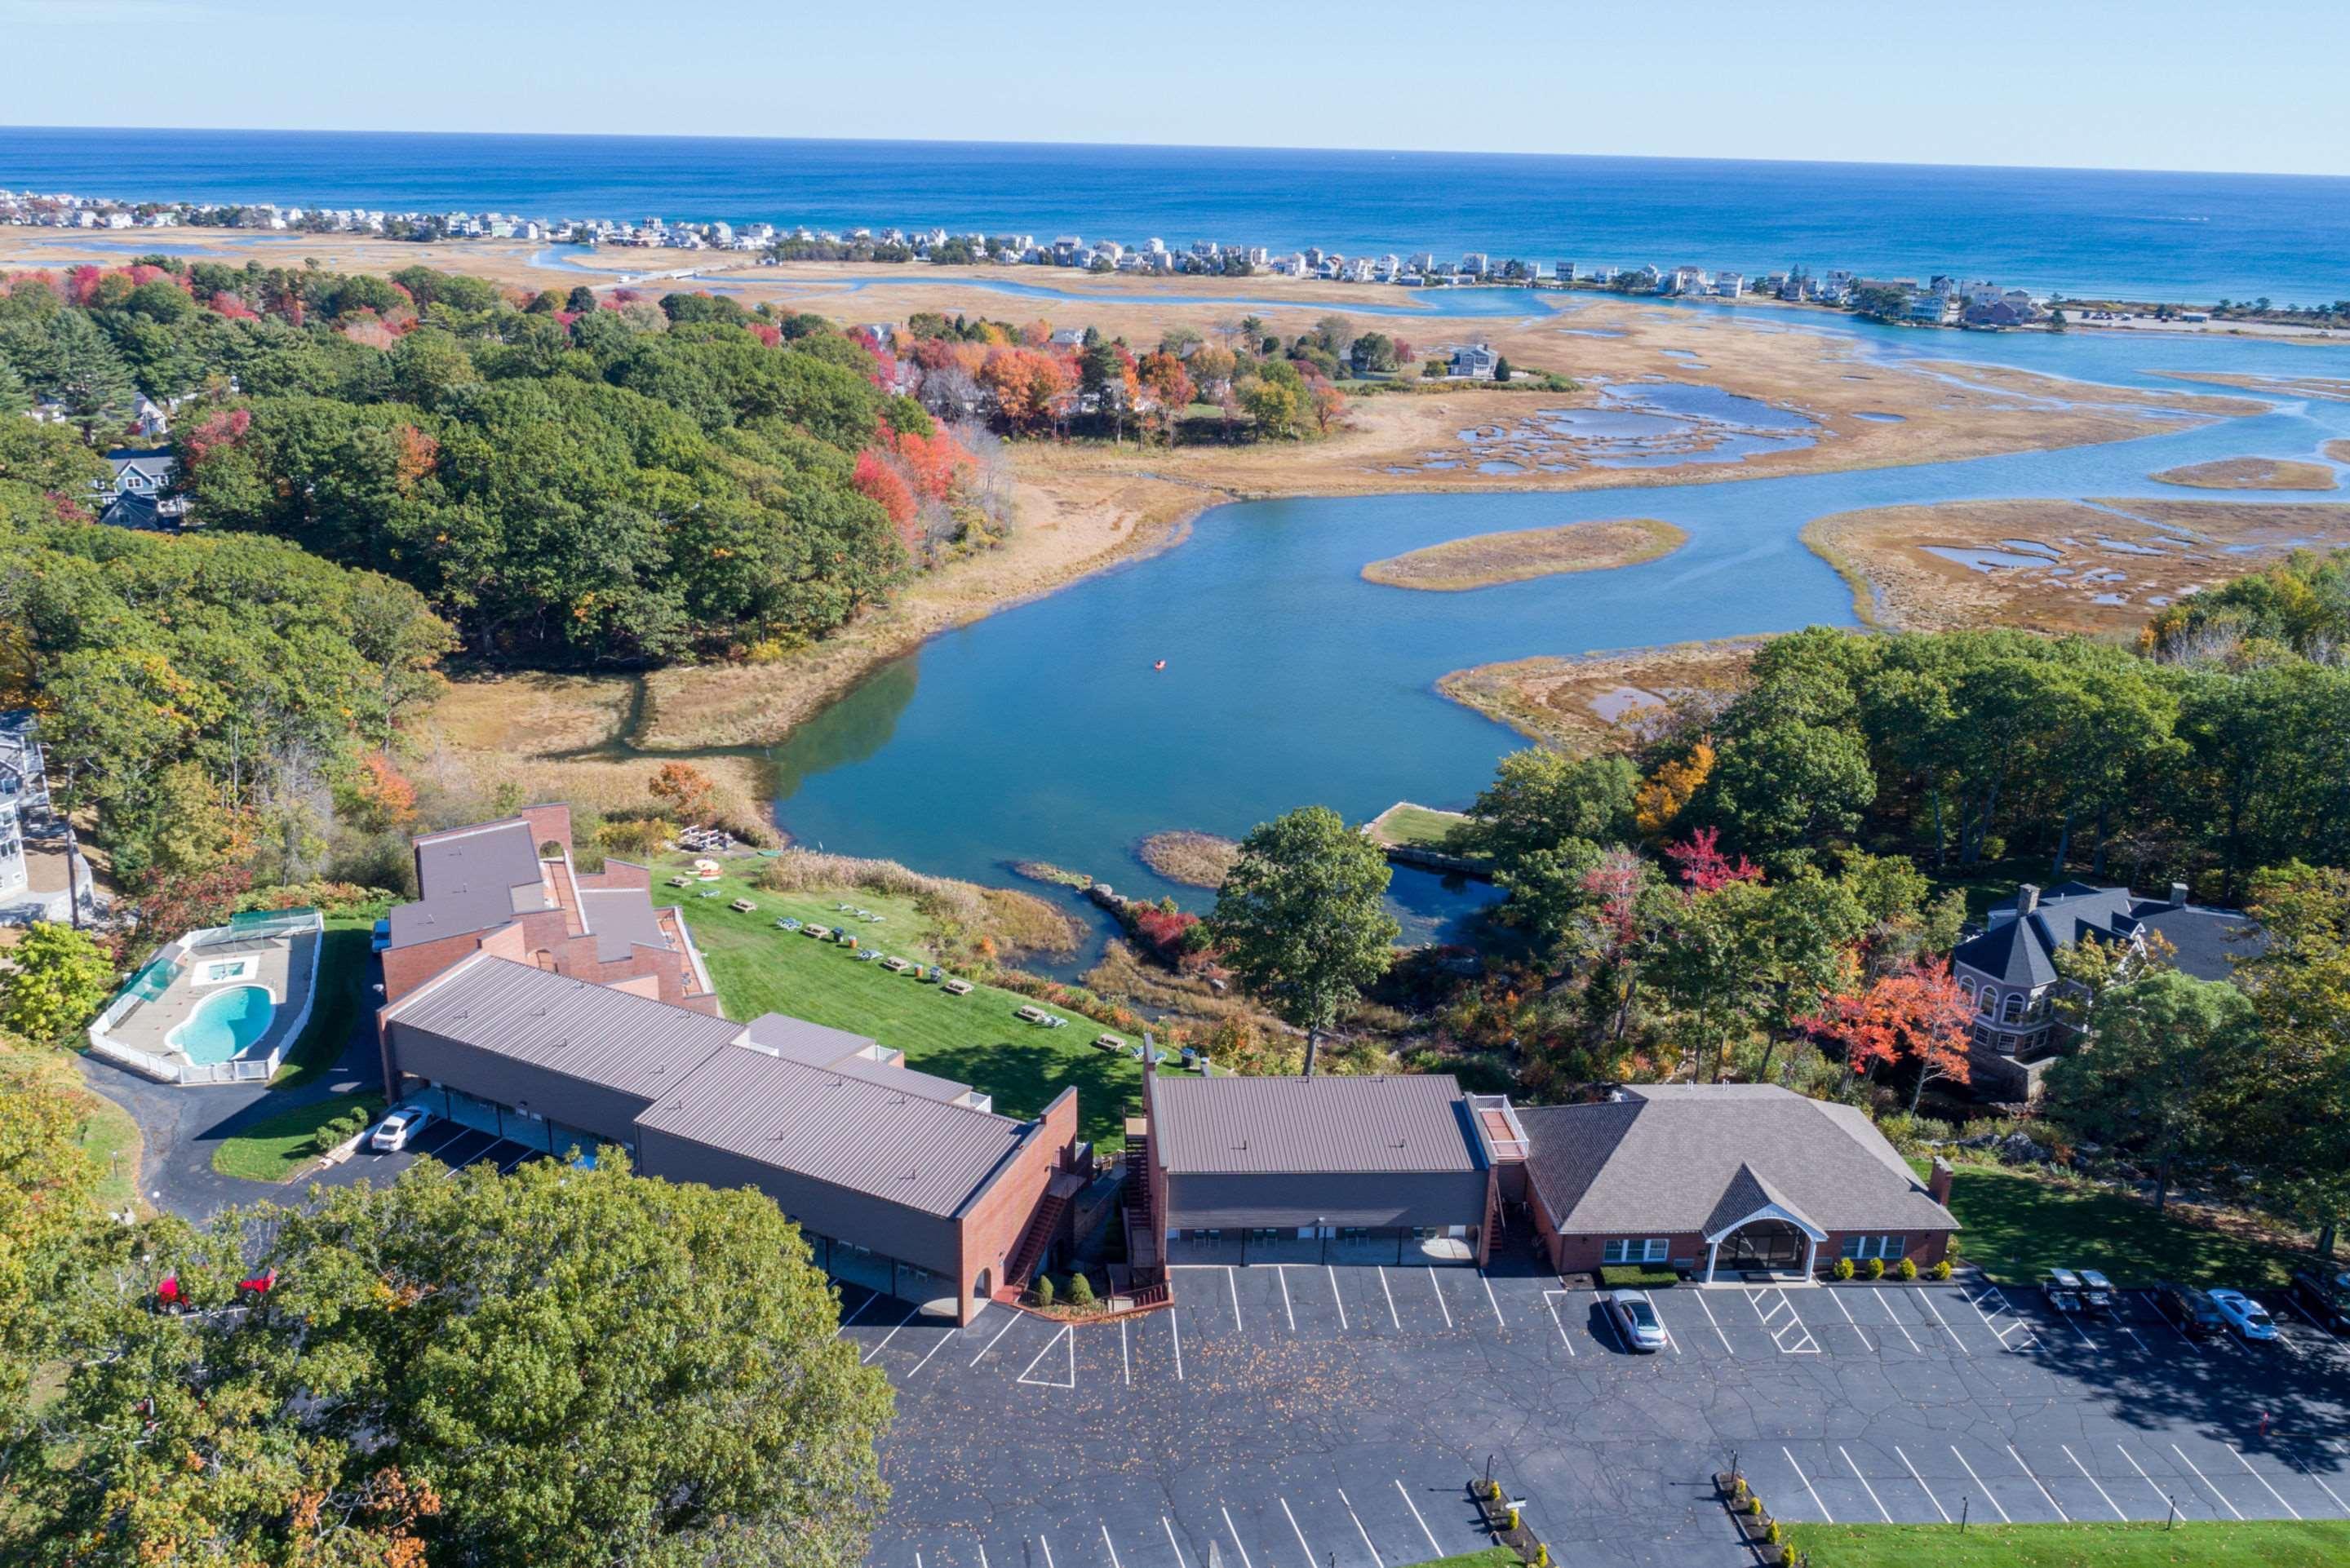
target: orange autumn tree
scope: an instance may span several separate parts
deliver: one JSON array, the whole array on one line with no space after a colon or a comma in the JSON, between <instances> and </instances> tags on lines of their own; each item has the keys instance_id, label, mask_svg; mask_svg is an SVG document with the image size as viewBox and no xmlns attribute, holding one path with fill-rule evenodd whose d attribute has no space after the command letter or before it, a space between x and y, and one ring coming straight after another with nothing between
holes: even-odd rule
<instances>
[{"instance_id":1,"label":"orange autumn tree","mask_svg":"<svg viewBox=\"0 0 2350 1568\"><path fill-rule=\"evenodd\" d=\"M978 380L995 399L1006 423L1017 432L1031 433L1050 420L1054 400L1068 390L1071 379L1058 359L1033 348L998 348L989 353L978 370Z\"/></svg>"},{"instance_id":2,"label":"orange autumn tree","mask_svg":"<svg viewBox=\"0 0 2350 1568\"><path fill-rule=\"evenodd\" d=\"M1945 1080L1964 1084L1970 1078L1967 1043L1974 1007L1950 973L1948 964L1916 961L1878 979L1858 994L1827 994L1816 1013L1800 1023L1817 1038L1840 1044L1856 1075L1881 1067L1913 1067L1917 1074L1908 1110L1916 1114L1928 1083Z\"/></svg>"},{"instance_id":3,"label":"orange autumn tree","mask_svg":"<svg viewBox=\"0 0 2350 1568\"><path fill-rule=\"evenodd\" d=\"M1717 756L1709 741L1700 740L1692 747L1687 759L1663 761L1636 791L1634 800L1635 825L1650 841L1661 841L1712 771Z\"/></svg>"},{"instance_id":4,"label":"orange autumn tree","mask_svg":"<svg viewBox=\"0 0 2350 1568\"><path fill-rule=\"evenodd\" d=\"M1139 380L1150 395L1149 425L1171 446L1180 416L1196 396L1196 389L1181 358L1162 350L1147 355L1139 365Z\"/></svg>"},{"instance_id":5,"label":"orange autumn tree","mask_svg":"<svg viewBox=\"0 0 2350 1568\"><path fill-rule=\"evenodd\" d=\"M648 785L650 793L669 812L681 821L691 822L702 816L712 803L715 793L715 783L697 767L681 761L663 763Z\"/></svg>"}]
</instances>

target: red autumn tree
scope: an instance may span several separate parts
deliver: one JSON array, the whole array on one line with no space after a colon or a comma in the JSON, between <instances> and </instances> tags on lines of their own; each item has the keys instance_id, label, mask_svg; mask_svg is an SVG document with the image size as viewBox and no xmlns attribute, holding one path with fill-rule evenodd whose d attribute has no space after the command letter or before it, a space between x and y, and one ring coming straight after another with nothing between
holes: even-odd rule
<instances>
[{"instance_id":1,"label":"red autumn tree","mask_svg":"<svg viewBox=\"0 0 2350 1568\"><path fill-rule=\"evenodd\" d=\"M1841 1044L1855 1074L1866 1074L1880 1066L1914 1068L1917 1074L1909 1107L1915 1115L1928 1083L1945 1079L1963 1084L1970 1079L1967 1043L1974 1007L1945 964L1917 961L1881 978L1859 993L1824 996L1819 1012L1798 1022L1816 1037Z\"/></svg>"},{"instance_id":2,"label":"red autumn tree","mask_svg":"<svg viewBox=\"0 0 2350 1568\"><path fill-rule=\"evenodd\" d=\"M244 437L251 425L251 414L243 409L215 410L207 414L198 422L181 435L180 447L182 458L192 467L199 467L212 455L224 447L234 446Z\"/></svg>"},{"instance_id":3,"label":"red autumn tree","mask_svg":"<svg viewBox=\"0 0 2350 1568\"><path fill-rule=\"evenodd\" d=\"M73 306L88 307L94 298L105 270L95 265L80 265L69 269L67 275L67 299Z\"/></svg>"},{"instance_id":4,"label":"red autumn tree","mask_svg":"<svg viewBox=\"0 0 2350 1568\"><path fill-rule=\"evenodd\" d=\"M1688 840L1666 846L1665 854L1677 867L1687 888L1693 893L1711 893L1732 882L1762 881L1763 871L1742 855L1733 861L1721 853L1718 846L1719 831L1711 826L1697 829Z\"/></svg>"},{"instance_id":5,"label":"red autumn tree","mask_svg":"<svg viewBox=\"0 0 2350 1568\"><path fill-rule=\"evenodd\" d=\"M876 450L868 449L859 453L853 474L854 487L884 508L893 529L910 548L916 541L910 537L919 509L911 489L892 461Z\"/></svg>"},{"instance_id":6,"label":"red autumn tree","mask_svg":"<svg viewBox=\"0 0 2350 1568\"><path fill-rule=\"evenodd\" d=\"M257 316L239 295L226 290L214 292L210 300L210 307L216 315L232 319L258 319Z\"/></svg>"},{"instance_id":7,"label":"red autumn tree","mask_svg":"<svg viewBox=\"0 0 2350 1568\"><path fill-rule=\"evenodd\" d=\"M973 466L975 459L942 427L927 438L916 432L890 432L886 438L907 471L909 481L914 492L922 499L944 501L950 497L961 474Z\"/></svg>"},{"instance_id":8,"label":"red autumn tree","mask_svg":"<svg viewBox=\"0 0 2350 1568\"><path fill-rule=\"evenodd\" d=\"M749 331L764 346L771 348L779 347L782 340L781 329L770 323L761 322L748 323ZM558 319L563 314L558 312Z\"/></svg>"},{"instance_id":9,"label":"red autumn tree","mask_svg":"<svg viewBox=\"0 0 2350 1568\"><path fill-rule=\"evenodd\" d=\"M401 494L411 494L416 483L434 471L441 451L437 440L429 433L411 425L401 424L394 434L399 448L394 473Z\"/></svg>"},{"instance_id":10,"label":"red autumn tree","mask_svg":"<svg viewBox=\"0 0 2350 1568\"><path fill-rule=\"evenodd\" d=\"M1148 391L1152 405L1149 410L1150 425L1171 445L1181 415L1197 395L1196 388L1181 358L1160 350L1145 357L1139 365L1139 384Z\"/></svg>"},{"instance_id":11,"label":"red autumn tree","mask_svg":"<svg viewBox=\"0 0 2350 1568\"><path fill-rule=\"evenodd\" d=\"M663 763L647 786L653 798L681 822L691 823L703 815L715 797L715 784L708 775L691 764L681 761Z\"/></svg>"}]
</instances>

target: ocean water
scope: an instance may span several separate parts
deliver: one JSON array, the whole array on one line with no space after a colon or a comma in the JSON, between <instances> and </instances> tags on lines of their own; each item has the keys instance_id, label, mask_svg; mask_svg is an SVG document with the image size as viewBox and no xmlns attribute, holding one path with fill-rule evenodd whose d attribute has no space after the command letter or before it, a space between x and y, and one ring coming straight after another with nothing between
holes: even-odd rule
<instances>
[{"instance_id":1,"label":"ocean water","mask_svg":"<svg viewBox=\"0 0 2350 1568\"><path fill-rule=\"evenodd\" d=\"M1493 154L738 139L0 128L0 187L120 196L417 209L508 210L531 215L925 225L1187 244L1197 239L1362 253L1482 250L1531 260L1769 269L1797 264L1902 275L1952 272L2038 288L2202 302L2223 296L2312 303L2350 296L2350 178Z\"/></svg>"}]
</instances>

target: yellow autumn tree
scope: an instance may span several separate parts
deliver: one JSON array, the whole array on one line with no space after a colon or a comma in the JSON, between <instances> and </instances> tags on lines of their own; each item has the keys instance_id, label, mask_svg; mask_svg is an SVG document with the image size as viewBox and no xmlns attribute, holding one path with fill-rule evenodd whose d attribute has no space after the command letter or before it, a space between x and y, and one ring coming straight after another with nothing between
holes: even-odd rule
<instances>
[{"instance_id":1,"label":"yellow autumn tree","mask_svg":"<svg viewBox=\"0 0 2350 1568\"><path fill-rule=\"evenodd\" d=\"M1715 752L1709 741L1700 740L1683 761L1664 761L1636 791L1634 804L1636 826L1650 840L1661 841L1709 776L1715 763Z\"/></svg>"}]
</instances>

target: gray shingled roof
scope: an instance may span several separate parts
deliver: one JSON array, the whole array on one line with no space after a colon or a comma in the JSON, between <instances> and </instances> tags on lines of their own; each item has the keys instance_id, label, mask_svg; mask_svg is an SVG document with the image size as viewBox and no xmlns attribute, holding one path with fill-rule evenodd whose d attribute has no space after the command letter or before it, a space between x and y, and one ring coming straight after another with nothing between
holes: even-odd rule
<instances>
[{"instance_id":1,"label":"gray shingled roof","mask_svg":"<svg viewBox=\"0 0 2350 1568\"><path fill-rule=\"evenodd\" d=\"M638 1117L640 1127L945 1218L954 1215L981 1189L1017 1147L1028 1126L996 1114L909 1095L868 1080L735 1046L715 1054Z\"/></svg>"},{"instance_id":2,"label":"gray shingled roof","mask_svg":"<svg viewBox=\"0 0 2350 1568\"><path fill-rule=\"evenodd\" d=\"M1956 947L1953 961L2012 986L2037 988L2057 981L2052 953L2086 938L2110 941L2125 940L2140 929L2160 931L2177 950L2176 965L2181 971L2204 980L2227 980L2232 973L2231 956L2252 956L2266 947L2267 934L2241 912L2139 898L2125 888L2103 888L2073 880L2043 892L2031 914L2018 918L2012 898L1991 909L1989 929Z\"/></svg>"},{"instance_id":3,"label":"gray shingled roof","mask_svg":"<svg viewBox=\"0 0 2350 1568\"><path fill-rule=\"evenodd\" d=\"M478 952L389 1009L387 1021L425 1031L489 1053L646 1098L655 1098L743 1032L738 1023Z\"/></svg>"},{"instance_id":4,"label":"gray shingled roof","mask_svg":"<svg viewBox=\"0 0 2350 1568\"><path fill-rule=\"evenodd\" d=\"M2267 930L2241 912L2196 906L2165 907L2141 919L2140 925L2160 934L2175 947L2174 966L2183 973L2206 981L2232 980L2235 960L2255 958L2267 949L2271 939Z\"/></svg>"},{"instance_id":5,"label":"gray shingled roof","mask_svg":"<svg viewBox=\"0 0 2350 1568\"><path fill-rule=\"evenodd\" d=\"M1158 1074L1151 1085L1153 1158L1171 1174L1413 1173L1471 1171L1483 1168L1483 1156L1459 1085L1450 1075L1288 1077L1235 1076L1193 1077Z\"/></svg>"},{"instance_id":6,"label":"gray shingled roof","mask_svg":"<svg viewBox=\"0 0 2350 1568\"><path fill-rule=\"evenodd\" d=\"M1622 1102L1516 1109L1530 1143L1528 1164L1536 1189L1561 1233L1619 1236L1711 1233L1773 1201L1825 1231L1957 1230L1957 1226L1863 1114L1854 1107L1816 1101L1769 1085L1679 1085L1628 1087Z\"/></svg>"},{"instance_id":7,"label":"gray shingled roof","mask_svg":"<svg viewBox=\"0 0 2350 1568\"><path fill-rule=\"evenodd\" d=\"M518 817L418 839L415 848L421 897L414 902L395 907L390 913L390 946L400 948L465 933L494 929L511 921L518 912L551 908L540 891L542 873L529 823ZM524 889L518 909L516 889Z\"/></svg>"}]
</instances>

